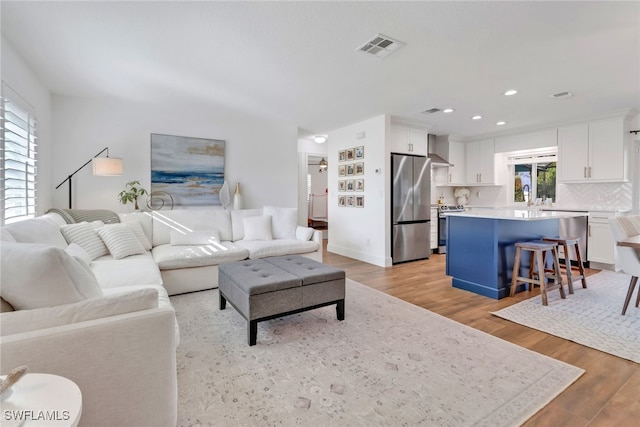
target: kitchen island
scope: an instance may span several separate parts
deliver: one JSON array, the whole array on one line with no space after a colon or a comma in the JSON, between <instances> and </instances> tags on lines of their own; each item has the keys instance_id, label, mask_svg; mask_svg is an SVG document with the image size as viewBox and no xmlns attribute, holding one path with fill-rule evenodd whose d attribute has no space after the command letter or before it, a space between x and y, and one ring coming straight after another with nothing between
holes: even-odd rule
<instances>
[{"instance_id":1,"label":"kitchen island","mask_svg":"<svg viewBox=\"0 0 640 427\"><path fill-rule=\"evenodd\" d=\"M470 209L466 211L447 214L447 245L446 274L453 277L452 286L496 299L500 299L509 295L515 252L515 242L541 239L543 237L557 237L559 232L559 219L588 215L584 212L546 211L534 209ZM528 257L523 257L521 275L528 274L529 262ZM525 286L521 285L519 290Z\"/></svg>"}]
</instances>

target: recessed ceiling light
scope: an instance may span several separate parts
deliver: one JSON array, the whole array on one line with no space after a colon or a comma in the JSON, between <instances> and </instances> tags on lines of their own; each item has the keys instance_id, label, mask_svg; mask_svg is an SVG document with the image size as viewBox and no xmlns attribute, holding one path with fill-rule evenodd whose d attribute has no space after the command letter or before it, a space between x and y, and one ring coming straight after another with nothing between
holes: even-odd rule
<instances>
[{"instance_id":1,"label":"recessed ceiling light","mask_svg":"<svg viewBox=\"0 0 640 427\"><path fill-rule=\"evenodd\" d=\"M506 124L506 122L504 121L498 121L496 124L496 125L501 126Z\"/></svg>"},{"instance_id":2,"label":"recessed ceiling light","mask_svg":"<svg viewBox=\"0 0 640 427\"><path fill-rule=\"evenodd\" d=\"M518 91L516 90L510 89L512 90L508 90L503 94L506 96L510 96L514 95L518 93Z\"/></svg>"},{"instance_id":3,"label":"recessed ceiling light","mask_svg":"<svg viewBox=\"0 0 640 427\"><path fill-rule=\"evenodd\" d=\"M453 108L447 108L443 110L443 113L451 113L455 111Z\"/></svg>"},{"instance_id":4,"label":"recessed ceiling light","mask_svg":"<svg viewBox=\"0 0 640 427\"><path fill-rule=\"evenodd\" d=\"M472 117L472 120L479 120L483 117L480 115L476 115Z\"/></svg>"}]
</instances>

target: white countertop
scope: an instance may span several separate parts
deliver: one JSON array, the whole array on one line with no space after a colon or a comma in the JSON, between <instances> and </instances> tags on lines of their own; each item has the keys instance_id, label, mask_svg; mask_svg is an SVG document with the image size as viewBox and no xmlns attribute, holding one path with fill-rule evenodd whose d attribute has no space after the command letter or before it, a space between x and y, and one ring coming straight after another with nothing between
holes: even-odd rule
<instances>
[{"instance_id":1,"label":"white countertop","mask_svg":"<svg viewBox=\"0 0 640 427\"><path fill-rule=\"evenodd\" d=\"M542 220L588 216L588 212L556 211L551 211L531 209L496 209L474 208L470 208L463 212L445 212L445 215L452 216L475 218L514 220L523 220L527 221L534 220Z\"/></svg>"}]
</instances>

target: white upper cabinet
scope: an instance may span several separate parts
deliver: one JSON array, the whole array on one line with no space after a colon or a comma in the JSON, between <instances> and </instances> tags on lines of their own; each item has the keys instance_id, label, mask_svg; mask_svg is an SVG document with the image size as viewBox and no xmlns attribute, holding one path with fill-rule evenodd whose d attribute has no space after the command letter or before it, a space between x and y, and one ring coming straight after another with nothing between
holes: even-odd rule
<instances>
[{"instance_id":1,"label":"white upper cabinet","mask_svg":"<svg viewBox=\"0 0 640 427\"><path fill-rule=\"evenodd\" d=\"M480 185L495 185L495 148L493 139L488 139L466 143L465 152L466 150L466 184L471 186Z\"/></svg>"},{"instance_id":2,"label":"white upper cabinet","mask_svg":"<svg viewBox=\"0 0 640 427\"><path fill-rule=\"evenodd\" d=\"M558 182L614 182L625 181L627 176L625 145L624 118L619 117L560 127L558 129Z\"/></svg>"},{"instance_id":3,"label":"white upper cabinet","mask_svg":"<svg viewBox=\"0 0 640 427\"><path fill-rule=\"evenodd\" d=\"M423 155L427 155L427 147L428 133L426 130L394 125L392 125L390 135L391 139L390 150L391 152L407 154Z\"/></svg>"}]
</instances>

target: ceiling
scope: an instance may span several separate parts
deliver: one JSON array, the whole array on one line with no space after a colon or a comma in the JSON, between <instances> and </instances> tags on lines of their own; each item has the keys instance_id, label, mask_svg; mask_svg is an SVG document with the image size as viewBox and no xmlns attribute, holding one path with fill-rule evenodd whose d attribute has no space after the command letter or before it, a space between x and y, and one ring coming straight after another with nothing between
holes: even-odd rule
<instances>
[{"instance_id":1,"label":"ceiling","mask_svg":"<svg viewBox=\"0 0 640 427\"><path fill-rule=\"evenodd\" d=\"M381 114L389 114L401 121L424 125L431 133L455 135L464 138L528 129L601 115L628 108L640 109L640 2L288 2L32 2L2 1L1 31L53 94L92 98L111 97L147 102L196 102L292 124L310 133L323 133ZM355 50L378 32L407 44L384 59ZM422 114L427 108L455 108L452 114ZM565 90L574 96L556 100L549 95ZM518 89L518 95L507 97L502 94L508 89ZM470 120L476 114L484 116L481 120ZM495 126L500 119L508 124Z\"/></svg>"}]
</instances>

